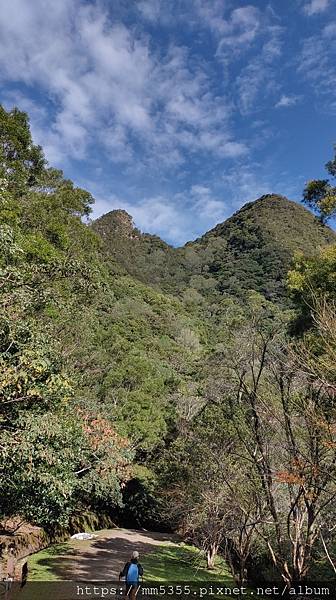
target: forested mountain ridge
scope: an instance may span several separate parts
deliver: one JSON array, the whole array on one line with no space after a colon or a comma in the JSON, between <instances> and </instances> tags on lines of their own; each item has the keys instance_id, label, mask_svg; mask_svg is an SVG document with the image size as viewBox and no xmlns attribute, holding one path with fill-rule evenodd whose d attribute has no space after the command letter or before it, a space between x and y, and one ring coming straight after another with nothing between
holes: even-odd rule
<instances>
[{"instance_id":1,"label":"forested mountain ridge","mask_svg":"<svg viewBox=\"0 0 336 600\"><path fill-rule=\"evenodd\" d=\"M310 256L323 247L336 241L336 236L333 230L323 224L308 210L296 203L275 194L269 194L245 205L231 217L194 241L188 242L184 247L174 248L163 241L157 236L141 233L133 224L132 217L124 211L112 211L102 216L93 223L92 227L103 239L107 253L113 257L127 272L144 282L152 284L179 295L187 291L213 298L222 294L240 297L250 289L261 293L271 300L280 300L285 295L284 280L295 253L301 252Z\"/></svg>"},{"instance_id":2,"label":"forested mountain ridge","mask_svg":"<svg viewBox=\"0 0 336 600\"><path fill-rule=\"evenodd\" d=\"M217 288L220 292L231 293L238 296L247 290L252 289L261 293L271 300L279 300L285 295L284 280L295 253L300 252L306 255L313 255L321 248L336 241L335 233L329 228L323 225L308 210L296 203L276 194L269 194L245 205L231 217L188 246L193 248L202 258L203 269L217 280Z\"/></svg>"},{"instance_id":3,"label":"forested mountain ridge","mask_svg":"<svg viewBox=\"0 0 336 600\"><path fill-rule=\"evenodd\" d=\"M336 409L335 405L336 359L336 235L301 206L280 197L266 196L246 206L198 240L176 250L158 238L138 231L125 211L112 211L88 226L85 222L91 211L93 196L47 165L41 148L33 144L27 115L16 109L9 112L0 107L0 478L1 524L6 530L9 517L18 517L51 529L68 523L70 516L88 509L105 512L129 526L177 529L205 552L211 569L217 552L223 552L238 583L253 582L254 573L266 580L303 581L311 573L323 571L329 577L333 567L336 478Z\"/></svg>"}]
</instances>

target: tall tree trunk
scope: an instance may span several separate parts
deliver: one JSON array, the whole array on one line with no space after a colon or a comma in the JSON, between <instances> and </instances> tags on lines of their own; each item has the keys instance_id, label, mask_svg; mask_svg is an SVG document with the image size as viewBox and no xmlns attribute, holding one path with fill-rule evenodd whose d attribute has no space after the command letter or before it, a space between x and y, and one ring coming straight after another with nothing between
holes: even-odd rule
<instances>
[{"instance_id":1,"label":"tall tree trunk","mask_svg":"<svg viewBox=\"0 0 336 600\"><path fill-rule=\"evenodd\" d=\"M206 554L207 558L207 568L210 570L214 569L215 565L215 560L218 550L218 546L214 543L212 543L208 549Z\"/></svg>"}]
</instances>

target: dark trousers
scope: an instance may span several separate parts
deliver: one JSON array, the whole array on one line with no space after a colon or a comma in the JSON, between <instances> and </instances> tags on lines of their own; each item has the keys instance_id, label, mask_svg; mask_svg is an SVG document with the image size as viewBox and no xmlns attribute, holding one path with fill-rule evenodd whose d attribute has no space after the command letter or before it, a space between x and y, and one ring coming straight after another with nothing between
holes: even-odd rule
<instances>
[{"instance_id":1,"label":"dark trousers","mask_svg":"<svg viewBox=\"0 0 336 600\"><path fill-rule=\"evenodd\" d=\"M135 600L138 588L139 588L139 584L132 584L126 583L126 597L127 597L131 600Z\"/></svg>"}]
</instances>

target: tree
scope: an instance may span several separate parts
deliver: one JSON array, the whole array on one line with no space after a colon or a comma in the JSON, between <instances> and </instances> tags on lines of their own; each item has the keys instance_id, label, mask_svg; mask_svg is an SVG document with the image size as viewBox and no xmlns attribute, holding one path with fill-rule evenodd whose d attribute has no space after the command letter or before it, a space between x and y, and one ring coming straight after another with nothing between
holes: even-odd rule
<instances>
[{"instance_id":1,"label":"tree","mask_svg":"<svg viewBox=\"0 0 336 600\"><path fill-rule=\"evenodd\" d=\"M314 320L314 315L316 304L322 299L329 304L334 301L336 293L336 281L335 277L336 267L336 245L330 245L312 256L296 255L292 269L288 272L288 287L297 308L297 317L294 323L293 330L301 334L308 329L312 327Z\"/></svg>"},{"instance_id":2,"label":"tree","mask_svg":"<svg viewBox=\"0 0 336 600\"><path fill-rule=\"evenodd\" d=\"M214 569L217 553L222 552L228 561L233 575L240 586L247 582L247 566L250 559L250 552L256 533L255 529L261 518L262 508L258 503L256 488L259 484L257 480L249 477L249 465L245 471L234 453L230 424L227 420L225 409L221 404L201 404L194 399L195 415L183 419L179 436L166 452L163 462L160 483L163 490L160 495L165 499L166 512L187 539L203 550L206 558L208 569Z\"/></svg>"},{"instance_id":3,"label":"tree","mask_svg":"<svg viewBox=\"0 0 336 600\"><path fill-rule=\"evenodd\" d=\"M226 522L231 509L227 495L227 490L223 485L223 466L221 462L222 455L209 451L209 446L203 438L196 443L196 437L190 432L189 439L186 443L180 455L184 464L184 475L182 479L178 478L166 485L163 495L165 499L167 510L185 537L204 551L208 569L212 570L215 566L215 560L221 545L225 539L226 527ZM170 459L177 460L177 455L173 456L175 448L171 448Z\"/></svg>"},{"instance_id":4,"label":"tree","mask_svg":"<svg viewBox=\"0 0 336 600\"><path fill-rule=\"evenodd\" d=\"M211 358L208 387L204 392L207 402L199 407L199 412L183 432L187 441L177 441L172 451L170 464L171 490L169 505L175 507L178 523L193 541L205 549L210 568L217 551L224 551L237 582L246 581L253 548L259 540L279 574L289 586L307 579L322 530L328 534L329 512L336 496L336 414L334 404L335 353L334 336L328 332L335 318L331 317L332 305L328 310L328 319L321 319L315 310L315 342L310 335L300 342L289 340L285 333L286 319L266 302L254 297L245 319ZM315 351L325 346L323 358Z\"/></svg>"},{"instance_id":5,"label":"tree","mask_svg":"<svg viewBox=\"0 0 336 600\"><path fill-rule=\"evenodd\" d=\"M95 503L103 501L109 506L121 503L121 486L130 476L129 465L132 457L128 441L117 433L109 421L101 416L98 409L81 411L75 397L75 381L67 372L57 344L40 322L59 281L82 279L79 271L59 262L57 254L46 254L43 244L33 261L27 259L28 250L24 246L21 232L15 232L11 227L0 224L0 411L0 491L2 516L17 515L46 527L66 523L72 512L81 505L94 507Z\"/></svg>"},{"instance_id":6,"label":"tree","mask_svg":"<svg viewBox=\"0 0 336 600\"><path fill-rule=\"evenodd\" d=\"M329 179L323 180L312 180L307 183L303 193L303 202L317 213L322 223L324 223L336 214L336 187L331 184ZM334 178L336 177L336 145L334 148L335 154L334 158L326 164L326 169L330 175Z\"/></svg>"},{"instance_id":7,"label":"tree","mask_svg":"<svg viewBox=\"0 0 336 600\"><path fill-rule=\"evenodd\" d=\"M16 196L20 196L25 190L37 184L39 178L44 170L46 163L41 147L33 144L29 126L29 120L27 114L15 108L8 112L0 105L0 179L5 178L9 181L9 185L10 189Z\"/></svg>"},{"instance_id":8,"label":"tree","mask_svg":"<svg viewBox=\"0 0 336 600\"><path fill-rule=\"evenodd\" d=\"M276 329L266 329L257 322L252 322L244 332L240 332L236 351L231 352L231 367L229 360L226 379L233 386L229 392L230 412L236 436L236 451L243 463L250 465L251 471L260 483L259 503L266 508L266 519L256 526L256 531L265 543L275 566L289 585L306 579L311 564L313 550L318 541L320 529L327 511L336 496L335 478L336 448L334 437L336 429L336 414L333 405L333 386L321 385L316 376L302 368L301 356L294 353Z\"/></svg>"}]
</instances>

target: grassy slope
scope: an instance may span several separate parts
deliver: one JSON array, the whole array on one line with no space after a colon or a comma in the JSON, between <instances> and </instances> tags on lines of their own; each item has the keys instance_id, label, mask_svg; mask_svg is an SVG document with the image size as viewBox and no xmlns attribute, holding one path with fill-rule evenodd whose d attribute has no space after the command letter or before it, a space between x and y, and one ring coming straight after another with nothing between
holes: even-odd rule
<instances>
[{"instance_id":1,"label":"grassy slope","mask_svg":"<svg viewBox=\"0 0 336 600\"><path fill-rule=\"evenodd\" d=\"M232 583L232 578L228 570L226 563L218 556L215 569L212 571L207 570L205 560L203 554L197 548L183 544L179 545L168 545L160 546L155 552L145 555L142 560L145 573L145 579L163 583L168 582L190 581L195 582L218 581L228 585Z\"/></svg>"},{"instance_id":2,"label":"grassy slope","mask_svg":"<svg viewBox=\"0 0 336 600\"><path fill-rule=\"evenodd\" d=\"M69 543L55 544L46 549L36 553L28 557L28 577L29 581L56 581L62 578L56 574L52 565L52 560L56 557L63 555L72 551L71 547Z\"/></svg>"}]
</instances>

